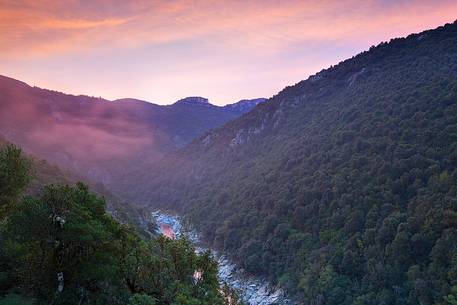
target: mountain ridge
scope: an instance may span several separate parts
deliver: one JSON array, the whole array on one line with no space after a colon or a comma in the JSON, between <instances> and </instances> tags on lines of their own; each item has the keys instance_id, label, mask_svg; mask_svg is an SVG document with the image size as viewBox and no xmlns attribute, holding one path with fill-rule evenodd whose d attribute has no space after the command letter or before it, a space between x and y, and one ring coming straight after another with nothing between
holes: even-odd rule
<instances>
[{"instance_id":1,"label":"mountain ridge","mask_svg":"<svg viewBox=\"0 0 457 305\"><path fill-rule=\"evenodd\" d=\"M223 124L243 114L245 110L229 111L222 107L207 103L204 108L192 103L180 103L164 106L130 98L113 101L82 95L70 95L55 91L30 86L23 82L0 76L0 131L8 138L22 147L28 152L49 160L57 165L74 171L84 176L111 186L116 189L126 172L132 172L137 168L144 168L157 161L165 154L185 145L209 129Z\"/></svg>"},{"instance_id":2,"label":"mountain ridge","mask_svg":"<svg viewBox=\"0 0 457 305\"><path fill-rule=\"evenodd\" d=\"M210 103L208 98L203 97L199 96L190 96L182 98L170 104L159 104L149 101L136 98L127 97L115 99L111 100L100 97L92 96L85 94L73 94L47 88L37 87L39 86L33 86L24 81L5 75L0 74L0 81L4 84L8 84L12 86L20 86L29 88L33 88L50 92L61 94L67 96L86 98L90 99L111 102L116 103L139 103L137 104L145 103L156 106L171 106L178 103L186 103L199 105L208 104L212 106L222 108L230 106L235 106L238 104L253 104L254 106L266 100L266 98L262 98L242 99L237 102L231 103L224 105L217 105Z\"/></svg>"},{"instance_id":3,"label":"mountain ridge","mask_svg":"<svg viewBox=\"0 0 457 305\"><path fill-rule=\"evenodd\" d=\"M172 208L188 217L212 245L236 259L249 272L263 275L285 288L306 303L323 304L443 304L455 294L456 277L443 271L455 268L452 258L457 253L452 246L457 240L457 231L453 220L457 207L452 199L456 193L457 170L455 137L457 117L457 22L403 38L392 39L284 89L267 101L241 117L206 133L156 166L155 175L137 175L137 187L126 195L151 208Z\"/></svg>"}]
</instances>

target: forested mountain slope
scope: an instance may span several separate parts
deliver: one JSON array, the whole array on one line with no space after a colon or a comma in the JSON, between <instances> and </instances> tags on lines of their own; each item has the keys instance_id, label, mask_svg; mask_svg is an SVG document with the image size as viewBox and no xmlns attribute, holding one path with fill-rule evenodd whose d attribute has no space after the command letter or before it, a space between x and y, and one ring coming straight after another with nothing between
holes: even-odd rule
<instances>
[{"instance_id":1,"label":"forested mountain slope","mask_svg":"<svg viewBox=\"0 0 457 305\"><path fill-rule=\"evenodd\" d=\"M31 155L26 156L31 162L31 169L30 174L31 178L26 190L26 195L38 195L46 185L74 185L80 182L82 182L90 186L92 191L105 198L108 210L120 221L134 225L141 229L146 229L141 221L144 213L131 204L121 199L105 188L102 184L92 181L73 172L56 166L44 159ZM4 149L7 145L12 143L0 135L0 149Z\"/></svg>"},{"instance_id":2,"label":"forested mountain slope","mask_svg":"<svg viewBox=\"0 0 457 305\"><path fill-rule=\"evenodd\" d=\"M295 294L307 304L456 304L457 294L457 23L384 43L289 87L242 117L210 132L177 153L165 159L153 173L138 177L137 187L131 189L129 196L146 205L172 208L188 216L213 245L237 258L249 272L266 275Z\"/></svg>"}]
</instances>

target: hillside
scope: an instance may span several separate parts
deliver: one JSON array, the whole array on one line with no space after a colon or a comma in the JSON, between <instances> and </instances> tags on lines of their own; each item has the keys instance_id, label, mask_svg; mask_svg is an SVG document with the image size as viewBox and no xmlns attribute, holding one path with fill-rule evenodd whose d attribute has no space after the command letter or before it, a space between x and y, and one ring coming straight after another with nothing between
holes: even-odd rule
<instances>
[{"instance_id":1,"label":"hillside","mask_svg":"<svg viewBox=\"0 0 457 305\"><path fill-rule=\"evenodd\" d=\"M285 89L244 116L210 132L178 152L166 158L149 173L138 174L136 188L132 188L128 197L147 206L172 208L188 217L214 247L231 254L249 272L266 276L286 288L307 304L441 304L455 304L457 297L457 143L457 22L432 30L384 43Z\"/></svg>"},{"instance_id":2,"label":"hillside","mask_svg":"<svg viewBox=\"0 0 457 305\"><path fill-rule=\"evenodd\" d=\"M129 223L137 227L141 230L148 229L142 221L143 217L143 212L124 200L121 199L105 188L102 184L92 181L73 172L56 166L44 159L31 155L26 156L31 160L32 164L31 174L32 178L26 190L27 195L31 195L35 196L40 194L46 185L74 185L79 182L82 182L90 186L91 190L103 197L106 201L108 211L114 215L118 220L125 223ZM12 143L0 135L0 149L4 148L7 145Z\"/></svg>"},{"instance_id":3,"label":"hillside","mask_svg":"<svg viewBox=\"0 0 457 305\"><path fill-rule=\"evenodd\" d=\"M32 170L31 170L33 179L28 187L27 193L32 194L37 194L40 190L40 189L46 185L53 184L73 184L79 181L82 181L82 178L75 174L69 171L63 170L51 164L47 161L36 157L31 155L27 156L32 162ZM0 135L0 149L4 148L7 145L12 143Z\"/></svg>"},{"instance_id":4,"label":"hillside","mask_svg":"<svg viewBox=\"0 0 457 305\"><path fill-rule=\"evenodd\" d=\"M6 77L0 76L0 132L6 137L22 147L28 152L45 159L60 167L67 168L78 174L100 182L114 189L118 189L119 180L124 176L128 176L136 170L147 167L167 153L185 145L208 130L238 117L256 104L246 107L233 107L228 109L210 104L205 98L206 103L179 102L165 107L134 99L125 99L114 101L85 96L74 96L30 86L22 82Z\"/></svg>"},{"instance_id":5,"label":"hillside","mask_svg":"<svg viewBox=\"0 0 457 305\"><path fill-rule=\"evenodd\" d=\"M149 122L153 124L171 139L172 145L171 150L182 147L203 134L210 129L220 126L227 122L236 118L252 109L258 104L267 99L240 100L239 102L221 107L209 103L208 99L201 97L188 97L182 99L171 105L161 106L134 99L122 99L114 101L117 107L119 107L123 112L132 113L136 120Z\"/></svg>"},{"instance_id":6,"label":"hillside","mask_svg":"<svg viewBox=\"0 0 457 305\"><path fill-rule=\"evenodd\" d=\"M226 304L225 299L236 299L229 304L237 305L236 296L228 289L221 289L217 277L217 265L208 252L200 253L185 239L171 239L161 236L145 239L132 227L119 222L106 212L106 200L89 191L88 185L80 183L73 185L48 185L37 194L23 194L31 177L31 162L15 145L0 147L0 305L49 304L63 305L78 304L112 304L127 305L186 304L219 305ZM202 275L195 280L196 269Z\"/></svg>"}]
</instances>

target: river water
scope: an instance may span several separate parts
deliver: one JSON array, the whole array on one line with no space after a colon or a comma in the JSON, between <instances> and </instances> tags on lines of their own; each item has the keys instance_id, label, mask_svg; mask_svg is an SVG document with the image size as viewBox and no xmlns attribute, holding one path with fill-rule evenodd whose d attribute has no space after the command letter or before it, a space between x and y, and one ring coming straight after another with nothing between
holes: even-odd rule
<instances>
[{"instance_id":1,"label":"river water","mask_svg":"<svg viewBox=\"0 0 457 305\"><path fill-rule=\"evenodd\" d=\"M171 238L178 238L185 235L194 245L197 252L203 252L209 249L217 261L219 266L219 279L221 283L225 283L230 287L237 290L245 303L249 305L295 305L295 303L289 299L281 288L274 287L266 280L248 275L234 263L229 260L226 256L214 250L207 247L201 240L198 233L194 230L184 227L180 217L159 211L151 213L152 221L157 224L157 232Z\"/></svg>"}]
</instances>

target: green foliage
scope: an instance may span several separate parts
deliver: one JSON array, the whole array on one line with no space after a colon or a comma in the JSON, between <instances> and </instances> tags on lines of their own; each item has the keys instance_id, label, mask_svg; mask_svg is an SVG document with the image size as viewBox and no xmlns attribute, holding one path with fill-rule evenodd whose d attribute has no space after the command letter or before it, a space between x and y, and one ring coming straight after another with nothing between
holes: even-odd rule
<instances>
[{"instance_id":1,"label":"green foliage","mask_svg":"<svg viewBox=\"0 0 457 305\"><path fill-rule=\"evenodd\" d=\"M12 186L0 189L2 198L8 198L9 209L8 216L0 225L0 304L54 304L59 305L82 304L101 305L108 304L155 305L182 304L224 304L224 297L219 291L219 283L217 277L217 264L208 253L198 255L189 241L185 239L173 240L162 237L147 240L142 238L132 227L118 222L105 212L105 200L90 192L86 185L79 183L74 186L51 185L44 188L38 196L21 198L19 190L25 190L27 178L15 178L25 176L28 163L16 147L8 147L0 152L0 156L14 156L0 159L2 168L24 169L24 171L10 170L2 173L2 181L8 181ZM198 281L193 277L197 270L202 275ZM33 296L33 300L24 296Z\"/></svg>"},{"instance_id":2,"label":"green foliage","mask_svg":"<svg viewBox=\"0 0 457 305\"><path fill-rule=\"evenodd\" d=\"M186 215L215 247L228 253L250 272L265 276L282 285L306 304L347 305L351 304L444 305L456 301L452 289L457 283L457 100L457 23L433 30L384 43L284 90L243 117L213 131L176 154L168 157L149 174L144 175L134 190L138 201L174 209Z\"/></svg>"},{"instance_id":3,"label":"green foliage","mask_svg":"<svg viewBox=\"0 0 457 305\"><path fill-rule=\"evenodd\" d=\"M15 146L10 144L0 151L0 221L4 217L6 212L24 191L30 180L31 162L22 156L21 150Z\"/></svg>"},{"instance_id":4,"label":"green foliage","mask_svg":"<svg viewBox=\"0 0 457 305\"><path fill-rule=\"evenodd\" d=\"M25 297L20 295L14 294L9 294L2 298L0 298L0 305L31 305L35 304L35 300L30 298Z\"/></svg>"},{"instance_id":5,"label":"green foliage","mask_svg":"<svg viewBox=\"0 0 457 305\"><path fill-rule=\"evenodd\" d=\"M131 299L129 305L156 305L156 299L146 294L135 294Z\"/></svg>"},{"instance_id":6,"label":"green foliage","mask_svg":"<svg viewBox=\"0 0 457 305\"><path fill-rule=\"evenodd\" d=\"M10 256L16 258L17 272L20 276L20 281L35 291L36 295L50 296L55 292L58 285L57 275L63 272L65 290L93 290L102 292L102 287L94 287L93 282L106 282L115 277L116 272L115 267L116 262L111 254L116 251L112 246L114 239L114 232L118 224L104 212L104 202L89 192L87 187L80 183L76 187L62 186L51 186L46 188L41 196L37 198L28 198L19 204L12 213L6 227L6 235L8 239L15 247L10 247Z\"/></svg>"}]
</instances>

